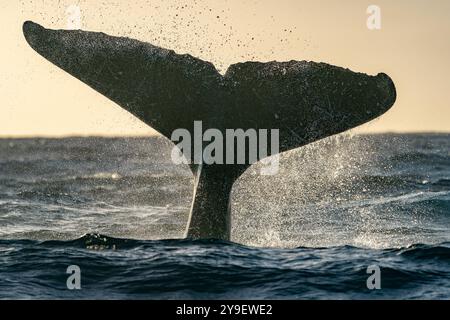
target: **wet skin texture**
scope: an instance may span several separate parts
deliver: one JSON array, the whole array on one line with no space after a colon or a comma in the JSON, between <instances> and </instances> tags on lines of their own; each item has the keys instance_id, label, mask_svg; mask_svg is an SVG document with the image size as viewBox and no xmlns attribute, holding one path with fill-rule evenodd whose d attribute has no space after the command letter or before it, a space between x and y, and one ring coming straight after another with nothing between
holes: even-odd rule
<instances>
[{"instance_id":1,"label":"wet skin texture","mask_svg":"<svg viewBox=\"0 0 450 320\"><path fill-rule=\"evenodd\" d=\"M33 49L48 60L110 99L165 136L170 138L174 129L185 128L193 134L194 121L202 121L204 131L210 128L219 129L225 136L225 129L279 129L280 152L300 147L320 139L348 130L378 117L391 108L396 100L396 92L394 84L390 77L383 73L373 76L322 63L302 61L276 62L246 62L231 65L225 75L221 75L212 64L186 54L181 56L172 51L132 39L110 36L103 33L70 30L50 30L28 20L22 27L26 40ZM196 177L194 195L186 236L190 238L207 238L230 239L230 209L229 200L233 183L251 164L237 165L213 165L191 166Z\"/></svg>"}]
</instances>

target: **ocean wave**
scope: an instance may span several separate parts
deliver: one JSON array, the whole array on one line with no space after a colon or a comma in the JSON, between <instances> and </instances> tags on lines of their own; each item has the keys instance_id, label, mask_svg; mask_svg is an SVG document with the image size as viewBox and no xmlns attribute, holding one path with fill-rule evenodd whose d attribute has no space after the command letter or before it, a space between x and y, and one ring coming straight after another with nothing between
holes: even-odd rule
<instances>
[{"instance_id":1,"label":"ocean wave","mask_svg":"<svg viewBox=\"0 0 450 320\"><path fill-rule=\"evenodd\" d=\"M74 239L62 240L48 240L44 241L40 240L23 239L11 240L0 239L0 244L4 245L17 243L22 244L27 244L45 247L67 247L88 249L123 250L131 249L139 247L148 248L155 246L174 246L185 247L195 246L230 247L258 251L270 248L265 248L248 246L230 241L211 239L173 239L151 240L142 240L112 237L96 233L90 233ZM414 256L419 252L427 252L423 257L430 257L439 252L447 255L440 255L446 259L450 259L450 241L437 244L413 244L405 247L378 249L379 252L393 253L405 256ZM320 247L313 248L302 246L290 249L274 248L269 249L275 251L286 252L298 250L306 251L349 250L376 250L347 245L340 246Z\"/></svg>"},{"instance_id":2,"label":"ocean wave","mask_svg":"<svg viewBox=\"0 0 450 320\"><path fill-rule=\"evenodd\" d=\"M409 151L411 152L397 154L390 157L390 161L397 163L405 163L410 164L413 162L417 162L423 164L441 164L450 165L448 157L448 154L441 154L430 152L430 150L426 150L429 152L425 152Z\"/></svg>"},{"instance_id":3,"label":"ocean wave","mask_svg":"<svg viewBox=\"0 0 450 320\"><path fill-rule=\"evenodd\" d=\"M251 167L233 189L232 218L232 239L236 242L177 239L183 235L192 198L193 178L190 169L177 167L170 163L171 143L148 139L105 139L101 138L0 140L0 298L101 298L172 299L245 298L363 299L372 298L450 299L449 228L450 224L449 135L377 135L341 139L331 138L281 156L279 176L262 177ZM78 292L66 289L68 265L79 265L82 271L82 289ZM366 286L367 267L373 264L381 266L382 290L369 291Z\"/></svg>"},{"instance_id":4,"label":"ocean wave","mask_svg":"<svg viewBox=\"0 0 450 320\"><path fill-rule=\"evenodd\" d=\"M431 185L437 186L450 187L450 179L439 179L436 181L430 182L433 184Z\"/></svg>"},{"instance_id":5,"label":"ocean wave","mask_svg":"<svg viewBox=\"0 0 450 320\"><path fill-rule=\"evenodd\" d=\"M406 204L419 204L423 202L427 202L431 200L450 201L450 191L440 191L436 192L428 191L417 191L398 195L384 196L373 198L348 202L343 206L348 207L375 206L391 204L399 203Z\"/></svg>"},{"instance_id":6,"label":"ocean wave","mask_svg":"<svg viewBox=\"0 0 450 320\"><path fill-rule=\"evenodd\" d=\"M427 245L419 244L403 248L378 250L344 246L324 248L305 248L301 247L289 249L257 248L225 241L211 240L189 240L183 239L148 241L114 238L96 234L88 234L75 240L59 241L0 240L0 251L2 255L0 262L0 298L12 297L21 298L94 298L119 299L123 298L144 299L221 299L240 298L253 299L276 298L301 299L346 298L356 299L379 298L431 298L450 299L449 285L450 243ZM66 267L74 264L79 265L82 271L82 291L72 292L65 289ZM367 267L374 264L381 267L382 290L369 291L366 287Z\"/></svg>"}]
</instances>

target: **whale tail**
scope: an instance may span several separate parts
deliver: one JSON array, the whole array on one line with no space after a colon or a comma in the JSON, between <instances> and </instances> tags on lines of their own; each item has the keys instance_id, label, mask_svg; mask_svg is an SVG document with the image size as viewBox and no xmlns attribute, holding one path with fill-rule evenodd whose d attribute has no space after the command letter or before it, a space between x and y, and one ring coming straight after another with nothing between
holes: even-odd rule
<instances>
[{"instance_id":1,"label":"whale tail","mask_svg":"<svg viewBox=\"0 0 450 320\"><path fill-rule=\"evenodd\" d=\"M321 63L298 61L261 63L257 62L240 63L230 66L225 75L221 75L212 64L186 54L181 56L175 52L132 39L107 35L103 33L69 30L51 30L29 21L23 24L24 36L32 48L48 60L116 103L165 136L170 138L174 130L182 128L194 135L194 121L202 121L204 130L215 129L222 133L229 129L277 129L279 133L279 152L297 148L322 138L342 132L367 122L381 115L392 107L396 99L396 91L392 80L384 73L372 76ZM187 233L187 237L230 239L230 194L234 182L252 163L234 164L192 165L196 184ZM193 153L188 162L195 163ZM265 155L256 158L261 160Z\"/></svg>"}]
</instances>

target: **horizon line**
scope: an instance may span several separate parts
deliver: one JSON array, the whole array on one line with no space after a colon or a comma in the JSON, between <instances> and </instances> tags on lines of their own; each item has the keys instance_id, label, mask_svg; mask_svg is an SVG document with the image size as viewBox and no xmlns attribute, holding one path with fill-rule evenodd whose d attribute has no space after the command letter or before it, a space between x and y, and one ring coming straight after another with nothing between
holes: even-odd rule
<instances>
[{"instance_id":1,"label":"horizon line","mask_svg":"<svg viewBox=\"0 0 450 320\"><path fill-rule=\"evenodd\" d=\"M154 134L126 134L122 135L106 134L74 134L52 135L39 134L37 135L28 134L20 135L0 135L0 140L15 139L59 139L82 138L146 138L163 137L171 140L158 132ZM450 134L450 130L448 131L433 131L429 130L417 131L401 131L391 130L393 131L355 132L349 131L341 133L335 135L345 134L349 134L358 136L365 135L402 135L433 134L437 135L442 134Z\"/></svg>"}]
</instances>

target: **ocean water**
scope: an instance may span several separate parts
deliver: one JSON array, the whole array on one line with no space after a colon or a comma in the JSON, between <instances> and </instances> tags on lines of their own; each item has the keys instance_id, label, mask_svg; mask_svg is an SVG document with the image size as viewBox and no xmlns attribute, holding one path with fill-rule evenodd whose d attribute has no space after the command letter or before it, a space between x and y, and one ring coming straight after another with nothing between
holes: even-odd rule
<instances>
[{"instance_id":1,"label":"ocean water","mask_svg":"<svg viewBox=\"0 0 450 320\"><path fill-rule=\"evenodd\" d=\"M233 188L232 203L232 237L230 242L211 240L182 240L192 196L193 178L189 168L172 164L170 159L171 143L161 137L138 138L0 139L0 298L33 299L57 298L68 299L261 299L450 299L450 134L425 134L391 135L336 136L281 155L279 175L261 177L257 163L241 177ZM69 290L66 285L69 265L78 265L81 271L81 290ZM380 268L381 289L369 290L367 268L374 265Z\"/></svg>"}]
</instances>

